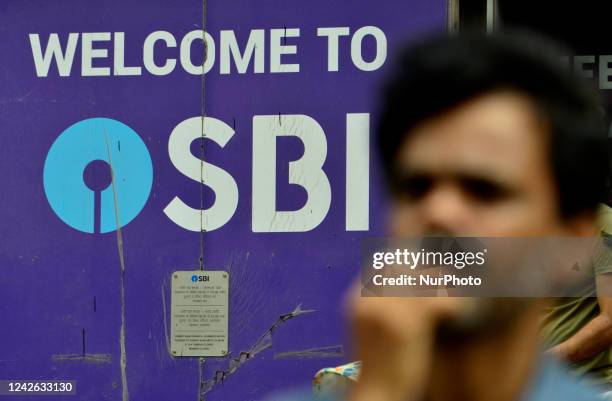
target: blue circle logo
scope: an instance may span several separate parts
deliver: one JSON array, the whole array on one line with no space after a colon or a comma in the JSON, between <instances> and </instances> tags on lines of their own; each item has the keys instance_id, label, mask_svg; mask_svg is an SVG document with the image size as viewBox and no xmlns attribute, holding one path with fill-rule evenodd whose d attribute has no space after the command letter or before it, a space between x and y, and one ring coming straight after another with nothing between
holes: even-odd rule
<instances>
[{"instance_id":1,"label":"blue circle logo","mask_svg":"<svg viewBox=\"0 0 612 401\"><path fill-rule=\"evenodd\" d=\"M95 199L99 195L99 231L104 234L126 225L138 215L146 203L151 190L153 178L153 168L151 158L145 144L136 132L126 125L116 120L105 118L90 118L73 124L60 134L51 147L45 161L43 174L44 190L50 206L60 219L73 228L86 233L94 233ZM91 162L102 161L110 166L112 181L97 194L85 184L83 175L86 168Z\"/></svg>"},{"instance_id":2,"label":"blue circle logo","mask_svg":"<svg viewBox=\"0 0 612 401\"><path fill-rule=\"evenodd\" d=\"M194 283L198 281L198 277L197 275L193 275L191 278L192 282L194 282Z\"/></svg>"}]
</instances>

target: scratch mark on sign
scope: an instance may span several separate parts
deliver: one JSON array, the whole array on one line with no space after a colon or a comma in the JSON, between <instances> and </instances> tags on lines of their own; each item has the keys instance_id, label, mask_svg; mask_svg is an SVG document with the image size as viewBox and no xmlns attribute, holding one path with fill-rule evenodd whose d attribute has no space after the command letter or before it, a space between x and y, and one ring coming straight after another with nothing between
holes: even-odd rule
<instances>
[{"instance_id":1,"label":"scratch mark on sign","mask_svg":"<svg viewBox=\"0 0 612 401\"><path fill-rule=\"evenodd\" d=\"M114 168L107 134L105 131L105 139L111 173L111 180L115 213L115 218L117 238L117 243L120 265L121 269L120 274L120 292L121 314L120 341L120 362L122 385L122 401L129 401L129 396L126 371L127 369L127 361L125 340L126 324L125 289L125 263L123 241L120 222L118 198L115 177Z\"/></svg>"},{"instance_id":2,"label":"scratch mark on sign","mask_svg":"<svg viewBox=\"0 0 612 401\"><path fill-rule=\"evenodd\" d=\"M328 346L308 349L296 351L291 351L276 353L274 355L274 359L278 359L297 358L301 359L306 358L327 358L340 357L344 356L343 345L334 345Z\"/></svg>"},{"instance_id":3,"label":"scratch mark on sign","mask_svg":"<svg viewBox=\"0 0 612 401\"><path fill-rule=\"evenodd\" d=\"M243 288L250 288L249 285L253 280L255 270L249 268L248 261L250 255L249 251L241 251L232 253L226 269L230 277L230 293L244 293ZM259 301L261 300L251 296L249 297L233 297L232 301L229 306L229 316L257 316L259 311L263 309ZM234 323L232 335L238 337L251 326L249 319L235 319Z\"/></svg>"},{"instance_id":4,"label":"scratch mark on sign","mask_svg":"<svg viewBox=\"0 0 612 401\"><path fill-rule=\"evenodd\" d=\"M206 112L205 106L206 92L206 75L203 68L201 78L201 93L200 104L202 120L201 139L200 172L201 183L204 183L205 150L203 145L206 134L204 127ZM201 209L200 216L200 244L199 267L202 272L204 269L204 257L205 237L207 222L206 216L204 214L205 196L204 185L200 185L200 205ZM203 65L208 61L208 42L205 37L206 30L207 4L206 0L202 0L202 39L204 44ZM199 372L198 379L201 383L204 369L204 358L198 358ZM171 351L168 339L168 334L165 328L166 341L169 354ZM198 388L198 401L204 401L204 396ZM164 311L164 325L166 325L166 315ZM235 126L235 118L234 123Z\"/></svg>"},{"instance_id":5,"label":"scratch mark on sign","mask_svg":"<svg viewBox=\"0 0 612 401\"><path fill-rule=\"evenodd\" d=\"M170 356L171 354L171 349L168 330L167 318L167 314L166 295L165 296L166 290L166 281L165 279L162 283L161 293L162 297L163 318L164 334L166 346L167 351Z\"/></svg>"},{"instance_id":6,"label":"scratch mark on sign","mask_svg":"<svg viewBox=\"0 0 612 401\"><path fill-rule=\"evenodd\" d=\"M272 335L279 327L289 320L303 314L314 312L316 310L305 310L301 308L301 303L292 312L282 315L271 325L269 329L260 336L254 344L250 347L248 351L241 351L238 357L230 359L228 368L224 370L219 370L214 373L212 377L206 380L201 380L200 384L199 401L204 401L204 395L210 391L218 384L223 382L246 362L265 350L272 347Z\"/></svg>"},{"instance_id":7,"label":"scratch mark on sign","mask_svg":"<svg viewBox=\"0 0 612 401\"><path fill-rule=\"evenodd\" d=\"M203 144L205 136L206 138L205 126L206 108L205 110L206 88L206 75L203 67L201 76L201 95L200 99L201 119L201 145L202 143L200 158L200 173L201 183L204 183L204 178L205 154L205 150ZM205 270L204 261L205 235L208 224L207 217L204 212L205 196L204 185L200 185L200 239L200 251L199 260L200 270ZM203 65L207 63L208 57L208 42L205 37L206 31L206 20L207 14L206 9L207 7L206 0L202 0L202 40L204 45L203 48Z\"/></svg>"},{"instance_id":8,"label":"scratch mark on sign","mask_svg":"<svg viewBox=\"0 0 612 401\"><path fill-rule=\"evenodd\" d=\"M82 356L85 356L86 352L85 337L85 328L82 328Z\"/></svg>"},{"instance_id":9,"label":"scratch mark on sign","mask_svg":"<svg viewBox=\"0 0 612 401\"><path fill-rule=\"evenodd\" d=\"M51 356L52 361L60 362L79 361L93 363L110 363L112 358L111 354L87 354L83 355L79 354L55 354Z\"/></svg>"},{"instance_id":10,"label":"scratch mark on sign","mask_svg":"<svg viewBox=\"0 0 612 401\"><path fill-rule=\"evenodd\" d=\"M199 375L198 375L200 383L202 382L202 378L204 373L204 370L205 358L201 357L199 358L198 359L198 369ZM201 386L199 386L198 389L198 401L205 401L204 399L204 395L201 391Z\"/></svg>"},{"instance_id":11,"label":"scratch mark on sign","mask_svg":"<svg viewBox=\"0 0 612 401\"><path fill-rule=\"evenodd\" d=\"M37 88L33 88L24 95L16 99L17 102L23 102L27 99L35 92Z\"/></svg>"}]
</instances>

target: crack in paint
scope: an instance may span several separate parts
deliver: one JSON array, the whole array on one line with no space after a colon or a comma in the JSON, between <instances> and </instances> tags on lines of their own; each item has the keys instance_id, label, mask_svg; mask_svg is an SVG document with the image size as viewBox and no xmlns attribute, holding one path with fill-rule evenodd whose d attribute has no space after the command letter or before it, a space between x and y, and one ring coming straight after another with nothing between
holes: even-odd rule
<instances>
[{"instance_id":1,"label":"crack in paint","mask_svg":"<svg viewBox=\"0 0 612 401\"><path fill-rule=\"evenodd\" d=\"M118 199L116 186L114 168L107 134L105 131L105 138L111 174L111 182L113 193L117 239L117 245L121 270L120 277L120 292L121 314L120 343L120 362L122 386L122 401L129 401L129 396L126 371L127 369L127 359L125 342L126 322L125 291L125 265L123 241L120 223Z\"/></svg>"},{"instance_id":2,"label":"crack in paint","mask_svg":"<svg viewBox=\"0 0 612 401\"><path fill-rule=\"evenodd\" d=\"M343 345L339 344L340 345L335 345L308 349L296 351L291 351L276 353L274 355L274 359L278 359L297 358L301 359L310 358L327 358L340 357L344 356L344 352Z\"/></svg>"},{"instance_id":3,"label":"crack in paint","mask_svg":"<svg viewBox=\"0 0 612 401\"><path fill-rule=\"evenodd\" d=\"M166 346L167 351L170 356L171 354L171 348L169 336L168 331L167 316L166 295L165 297L166 287L166 280L162 281L161 294L162 298L163 318L164 334Z\"/></svg>"},{"instance_id":4,"label":"crack in paint","mask_svg":"<svg viewBox=\"0 0 612 401\"><path fill-rule=\"evenodd\" d=\"M249 360L254 358L256 355L265 350L272 347L272 335L275 330L289 320L303 314L314 312L316 310L305 310L301 308L301 303L291 312L280 316L270 327L267 331L262 334L254 344L250 347L248 351L241 351L237 358L232 358L229 362L228 369L215 371L212 377L206 380L200 380L199 393L199 401L204 401L204 395L213 389L217 384L221 383L237 370L245 363Z\"/></svg>"},{"instance_id":5,"label":"crack in paint","mask_svg":"<svg viewBox=\"0 0 612 401\"><path fill-rule=\"evenodd\" d=\"M206 0L202 0L202 30L203 52L203 61L201 79L201 96L200 100L201 122L201 135L200 144L201 148L200 161L200 217L200 249L199 262L200 270L204 270L204 245L207 222L208 224L207 217L204 212L205 201L204 180L204 164L205 166L204 138L206 137L204 128L205 126L205 100L206 94L204 66L208 59L208 42L205 37L206 29Z\"/></svg>"},{"instance_id":6,"label":"crack in paint","mask_svg":"<svg viewBox=\"0 0 612 401\"><path fill-rule=\"evenodd\" d=\"M198 376L201 383L204 372L205 364L205 359L204 357L200 357L199 359L198 357L198 371L199 375ZM198 386L198 401L205 401L204 396L205 394L201 392L201 386Z\"/></svg>"},{"instance_id":7,"label":"crack in paint","mask_svg":"<svg viewBox=\"0 0 612 401\"><path fill-rule=\"evenodd\" d=\"M57 362L74 361L79 361L95 363L110 363L112 359L112 354L55 354L51 356L52 360Z\"/></svg>"},{"instance_id":8,"label":"crack in paint","mask_svg":"<svg viewBox=\"0 0 612 401\"><path fill-rule=\"evenodd\" d=\"M205 163L204 140L206 135L204 130L205 122L205 101L206 93L205 88L206 79L205 81L204 65L208 59L208 42L206 39L206 30L207 4L206 0L202 0L202 30L203 52L203 59L201 79L201 95L200 99L201 119L201 136L200 143L201 147L200 168L200 178L201 183L200 188L200 244L199 266L201 271L204 271L204 266L205 226L205 218L208 219L204 214L205 199L204 182L204 167ZM199 358L199 374L198 379L201 383L204 369L204 358ZM200 386L198 386L198 401L204 401L204 395L200 390ZM170 352L170 347L167 348Z\"/></svg>"}]
</instances>

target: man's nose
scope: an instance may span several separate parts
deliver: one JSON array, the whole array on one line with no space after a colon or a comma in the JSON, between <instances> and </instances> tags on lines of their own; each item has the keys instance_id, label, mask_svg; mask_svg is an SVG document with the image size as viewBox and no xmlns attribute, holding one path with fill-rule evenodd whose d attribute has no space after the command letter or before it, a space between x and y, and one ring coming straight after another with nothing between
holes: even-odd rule
<instances>
[{"instance_id":1,"label":"man's nose","mask_svg":"<svg viewBox=\"0 0 612 401\"><path fill-rule=\"evenodd\" d=\"M451 183L442 183L433 187L421 200L420 210L424 231L427 235L437 234L456 235L467 230L469 210L469 205L467 200L460 189Z\"/></svg>"}]
</instances>

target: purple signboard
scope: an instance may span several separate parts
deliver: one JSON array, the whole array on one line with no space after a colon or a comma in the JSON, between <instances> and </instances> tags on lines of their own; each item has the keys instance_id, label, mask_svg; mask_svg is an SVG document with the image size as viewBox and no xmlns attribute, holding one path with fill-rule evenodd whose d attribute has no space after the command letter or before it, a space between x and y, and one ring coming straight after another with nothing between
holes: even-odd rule
<instances>
[{"instance_id":1,"label":"purple signboard","mask_svg":"<svg viewBox=\"0 0 612 401\"><path fill-rule=\"evenodd\" d=\"M358 275L359 239L383 230L382 200L370 159L369 138L373 130L377 87L396 46L427 31L444 29L446 18L445 0L373 1L220 1L203 3L194 1L3 1L0 5L0 49L3 56L0 71L0 166L3 182L0 258L0 380L72 380L79 400L256 400L275 390L308 383L318 369L347 361L349 349L342 318L342 296ZM170 351L170 283L174 271L203 269L229 272L229 348L226 357L174 357ZM69 396L51 395L47 399L63 399Z\"/></svg>"}]
</instances>

